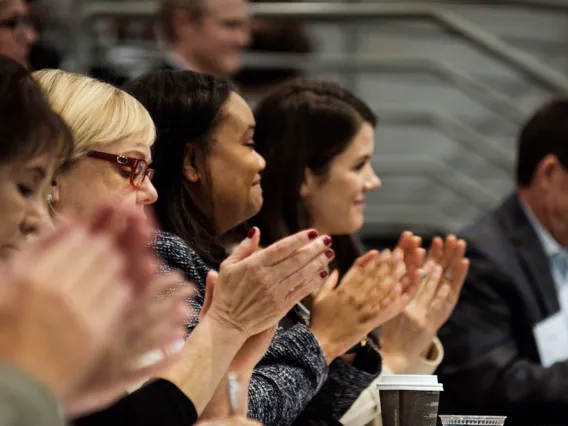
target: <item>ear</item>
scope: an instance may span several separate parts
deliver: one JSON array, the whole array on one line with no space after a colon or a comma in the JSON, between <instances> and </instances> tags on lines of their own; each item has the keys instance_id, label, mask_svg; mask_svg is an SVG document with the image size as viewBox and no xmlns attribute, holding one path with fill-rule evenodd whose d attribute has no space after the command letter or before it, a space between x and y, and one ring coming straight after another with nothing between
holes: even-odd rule
<instances>
[{"instance_id":1,"label":"ear","mask_svg":"<svg viewBox=\"0 0 568 426\"><path fill-rule=\"evenodd\" d=\"M192 183L196 183L199 182L200 178L196 160L197 154L194 148L190 146L186 147L184 162L184 175L187 180Z\"/></svg>"},{"instance_id":2,"label":"ear","mask_svg":"<svg viewBox=\"0 0 568 426\"><path fill-rule=\"evenodd\" d=\"M539 185L543 189L549 188L555 181L558 178L559 174L562 170L562 166L556 156L552 154L548 154L541 161L537 167L535 175L535 180Z\"/></svg>"},{"instance_id":3,"label":"ear","mask_svg":"<svg viewBox=\"0 0 568 426\"><path fill-rule=\"evenodd\" d=\"M311 171L309 168L306 168L304 174L304 180L301 185L300 188L300 196L304 198L308 197L313 193L313 189L316 183L316 177Z\"/></svg>"},{"instance_id":4,"label":"ear","mask_svg":"<svg viewBox=\"0 0 568 426\"><path fill-rule=\"evenodd\" d=\"M60 176L54 176L49 188L50 200L50 204L52 207L57 205L59 203L60 199L61 180Z\"/></svg>"},{"instance_id":5,"label":"ear","mask_svg":"<svg viewBox=\"0 0 568 426\"><path fill-rule=\"evenodd\" d=\"M177 9L172 11L170 20L170 24L175 33L177 38L179 39L181 35L191 29L191 21L189 15L187 11L182 9Z\"/></svg>"}]
</instances>

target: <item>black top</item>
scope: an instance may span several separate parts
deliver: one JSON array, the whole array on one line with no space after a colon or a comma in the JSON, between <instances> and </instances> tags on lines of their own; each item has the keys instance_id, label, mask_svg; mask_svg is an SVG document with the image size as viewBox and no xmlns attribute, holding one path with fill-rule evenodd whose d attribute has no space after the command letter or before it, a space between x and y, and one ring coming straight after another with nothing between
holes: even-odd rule
<instances>
[{"instance_id":1,"label":"black top","mask_svg":"<svg viewBox=\"0 0 568 426\"><path fill-rule=\"evenodd\" d=\"M159 379L128 395L112 406L102 411L74 421L73 426L188 426L196 423L198 416L192 401L177 387L172 383L163 379Z\"/></svg>"}]
</instances>

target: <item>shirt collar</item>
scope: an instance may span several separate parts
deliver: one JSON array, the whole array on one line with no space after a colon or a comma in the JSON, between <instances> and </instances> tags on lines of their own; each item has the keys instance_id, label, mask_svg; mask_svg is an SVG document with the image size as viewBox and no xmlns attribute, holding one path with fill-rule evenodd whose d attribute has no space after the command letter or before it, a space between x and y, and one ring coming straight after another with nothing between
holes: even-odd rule
<instances>
[{"instance_id":1,"label":"shirt collar","mask_svg":"<svg viewBox=\"0 0 568 426\"><path fill-rule=\"evenodd\" d=\"M560 254L564 254L567 255L568 251L561 246L553 237L548 231L539 221L534 214L528 205L522 200L520 200L520 204L537 235L547 257L550 258L554 257Z\"/></svg>"}]
</instances>

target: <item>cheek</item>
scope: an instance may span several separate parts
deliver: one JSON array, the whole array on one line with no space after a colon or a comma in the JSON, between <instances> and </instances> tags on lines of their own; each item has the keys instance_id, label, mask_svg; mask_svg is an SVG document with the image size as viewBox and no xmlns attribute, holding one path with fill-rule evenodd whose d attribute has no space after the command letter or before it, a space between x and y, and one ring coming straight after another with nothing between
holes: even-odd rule
<instances>
[{"instance_id":1,"label":"cheek","mask_svg":"<svg viewBox=\"0 0 568 426\"><path fill-rule=\"evenodd\" d=\"M19 196L14 193L10 194L14 191L0 191L0 202L3 207L2 210L2 219L0 222L0 245L18 242L13 240L13 239L18 232L20 225L24 219L25 205Z\"/></svg>"}]
</instances>

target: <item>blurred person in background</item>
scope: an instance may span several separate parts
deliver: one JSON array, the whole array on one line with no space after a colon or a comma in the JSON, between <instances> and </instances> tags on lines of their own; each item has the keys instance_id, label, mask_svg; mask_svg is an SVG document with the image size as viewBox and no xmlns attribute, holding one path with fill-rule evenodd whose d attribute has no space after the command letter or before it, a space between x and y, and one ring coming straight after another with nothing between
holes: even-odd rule
<instances>
[{"instance_id":1,"label":"blurred person in background","mask_svg":"<svg viewBox=\"0 0 568 426\"><path fill-rule=\"evenodd\" d=\"M36 41L38 37L30 16L27 4L25 0L0 0L0 54L8 57L29 68L29 56L32 46Z\"/></svg>"},{"instance_id":2,"label":"blurred person in background","mask_svg":"<svg viewBox=\"0 0 568 426\"><path fill-rule=\"evenodd\" d=\"M355 235L364 225L364 204L367 194L380 188L381 184L372 167L375 134L378 118L363 101L339 85L331 82L298 79L285 84L274 90L259 102L254 111L256 120L255 149L266 158L267 166L263 173L264 202L259 214L252 219L252 223L262 229L262 244L268 244L300 229L312 227L333 237L336 256L332 265L342 278L362 252ZM383 364L383 374L433 374L443 357L443 349L436 335L456 304L467 271L468 261L464 258L465 242L449 235L444 242L439 238L435 238L427 257L424 269L427 275L423 280L418 294L402 313L382 325L379 343ZM363 393L347 412L337 405L330 406L316 397L314 414L330 412L341 418L342 424L358 424L362 416L369 416L369 409L380 422L380 409L376 380ZM408 232L404 232L397 247L408 253L420 247L421 239ZM314 298L307 298L303 303L308 307L315 306L335 291L336 278ZM364 343L353 348L344 359L355 364L362 351L366 349ZM309 314L298 309L297 314L309 320Z\"/></svg>"},{"instance_id":3,"label":"blurred person in background","mask_svg":"<svg viewBox=\"0 0 568 426\"><path fill-rule=\"evenodd\" d=\"M246 51L253 53L307 55L313 53L315 49L315 43L309 31L303 23L288 19L272 19L253 17L251 24L251 42ZM297 67L292 64L286 67L273 67L269 68L250 65L246 65L234 75L234 80L239 86L248 101L254 100L271 88L291 79L301 77L304 73L303 69ZM252 0L252 3L264 3L271 2L271 0ZM286 0L285 3L293 0Z\"/></svg>"},{"instance_id":4,"label":"blurred person in background","mask_svg":"<svg viewBox=\"0 0 568 426\"><path fill-rule=\"evenodd\" d=\"M163 62L157 65L157 69L178 70L189 70L220 77L230 77L240 69L243 51L250 42L250 24L249 5L247 0L160 0L157 19L159 35L166 45L166 49Z\"/></svg>"},{"instance_id":5,"label":"blurred person in background","mask_svg":"<svg viewBox=\"0 0 568 426\"><path fill-rule=\"evenodd\" d=\"M439 334L447 353L438 372L445 389L441 396L440 412L446 414L508 415L506 424L512 426L566 424L568 404L568 323L567 319L568 261L568 98L559 98L546 103L525 123L519 134L516 173L516 189L501 205L461 232L461 236L467 240L471 267L456 309Z\"/></svg>"}]
</instances>

